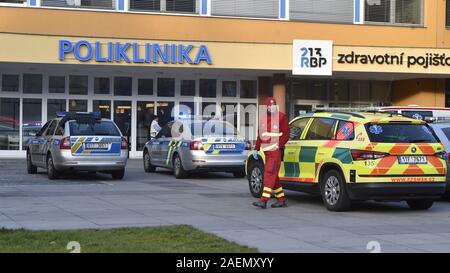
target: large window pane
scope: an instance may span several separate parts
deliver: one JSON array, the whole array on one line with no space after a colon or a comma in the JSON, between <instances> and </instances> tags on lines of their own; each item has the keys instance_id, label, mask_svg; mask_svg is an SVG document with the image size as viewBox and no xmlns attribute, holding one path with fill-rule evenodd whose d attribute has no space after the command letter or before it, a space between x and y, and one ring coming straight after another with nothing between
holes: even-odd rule
<instances>
[{"instance_id":1,"label":"large window pane","mask_svg":"<svg viewBox=\"0 0 450 273\"><path fill-rule=\"evenodd\" d=\"M423 24L423 0L365 0L365 20L369 22L379 22L383 23L400 24L414 24L419 25Z\"/></svg>"},{"instance_id":2,"label":"large window pane","mask_svg":"<svg viewBox=\"0 0 450 273\"><path fill-rule=\"evenodd\" d=\"M66 100L62 99L49 99L47 102L47 120L50 120L56 117L56 114L57 112L66 111Z\"/></svg>"},{"instance_id":3,"label":"large window pane","mask_svg":"<svg viewBox=\"0 0 450 273\"><path fill-rule=\"evenodd\" d=\"M217 104L214 102L203 102L202 105L202 110L201 115L206 118L212 118L216 117L218 113Z\"/></svg>"},{"instance_id":4,"label":"large window pane","mask_svg":"<svg viewBox=\"0 0 450 273\"><path fill-rule=\"evenodd\" d=\"M138 79L138 94L141 95L153 95L153 79Z\"/></svg>"},{"instance_id":5,"label":"large window pane","mask_svg":"<svg viewBox=\"0 0 450 273\"><path fill-rule=\"evenodd\" d=\"M341 81L332 81L330 85L330 92L331 92L330 96L330 100L335 101L349 101L349 94L348 81L343 80Z\"/></svg>"},{"instance_id":6,"label":"large window pane","mask_svg":"<svg viewBox=\"0 0 450 273\"><path fill-rule=\"evenodd\" d=\"M19 150L19 131L20 127L19 112L19 106L20 100L17 98L0 98L0 150Z\"/></svg>"},{"instance_id":7,"label":"large window pane","mask_svg":"<svg viewBox=\"0 0 450 273\"><path fill-rule=\"evenodd\" d=\"M69 100L69 111L74 112L87 112L87 100Z\"/></svg>"},{"instance_id":8,"label":"large window pane","mask_svg":"<svg viewBox=\"0 0 450 273\"><path fill-rule=\"evenodd\" d=\"M422 0L395 0L395 23L414 24L422 24Z\"/></svg>"},{"instance_id":9,"label":"large window pane","mask_svg":"<svg viewBox=\"0 0 450 273\"><path fill-rule=\"evenodd\" d=\"M178 114L178 118L183 119L189 119L193 120L195 115L195 107L194 102L180 102L179 105Z\"/></svg>"},{"instance_id":10,"label":"large window pane","mask_svg":"<svg viewBox=\"0 0 450 273\"><path fill-rule=\"evenodd\" d=\"M130 0L130 9L141 10L160 11L161 7L161 0Z\"/></svg>"},{"instance_id":11,"label":"large window pane","mask_svg":"<svg viewBox=\"0 0 450 273\"><path fill-rule=\"evenodd\" d=\"M111 118L111 101L107 100L94 100L93 103L93 112L98 112L100 113L102 118L112 119Z\"/></svg>"},{"instance_id":12,"label":"large window pane","mask_svg":"<svg viewBox=\"0 0 450 273\"><path fill-rule=\"evenodd\" d=\"M200 79L200 96L203 97L216 97L217 81L214 79Z\"/></svg>"},{"instance_id":13,"label":"large window pane","mask_svg":"<svg viewBox=\"0 0 450 273\"><path fill-rule=\"evenodd\" d=\"M97 77L95 78L94 79L94 93L97 94L110 94L110 78L106 77Z\"/></svg>"},{"instance_id":14,"label":"large window pane","mask_svg":"<svg viewBox=\"0 0 450 273\"><path fill-rule=\"evenodd\" d=\"M257 96L257 81L253 80L243 80L241 81L240 96L242 98L256 98Z\"/></svg>"},{"instance_id":15,"label":"large window pane","mask_svg":"<svg viewBox=\"0 0 450 273\"><path fill-rule=\"evenodd\" d=\"M87 95L88 93L88 76L70 75L69 78L69 94L74 95Z\"/></svg>"},{"instance_id":16,"label":"large window pane","mask_svg":"<svg viewBox=\"0 0 450 273\"><path fill-rule=\"evenodd\" d=\"M65 93L65 76L49 76L49 93Z\"/></svg>"},{"instance_id":17,"label":"large window pane","mask_svg":"<svg viewBox=\"0 0 450 273\"><path fill-rule=\"evenodd\" d=\"M293 80L291 84L292 86L292 91L293 99L300 100L298 99L313 100L327 100L327 95L328 85L326 80Z\"/></svg>"},{"instance_id":18,"label":"large window pane","mask_svg":"<svg viewBox=\"0 0 450 273\"><path fill-rule=\"evenodd\" d=\"M225 97L237 97L237 85L236 81L223 81L222 84L222 96Z\"/></svg>"},{"instance_id":19,"label":"large window pane","mask_svg":"<svg viewBox=\"0 0 450 273\"><path fill-rule=\"evenodd\" d=\"M222 103L221 106L221 111L222 119L233 124L234 128L238 126L237 122L238 110L239 112L238 104L228 103Z\"/></svg>"},{"instance_id":20,"label":"large window pane","mask_svg":"<svg viewBox=\"0 0 450 273\"><path fill-rule=\"evenodd\" d=\"M42 6L61 7L82 8L104 9L114 9L116 1L114 0L60 0L42 0Z\"/></svg>"},{"instance_id":21,"label":"large window pane","mask_svg":"<svg viewBox=\"0 0 450 273\"><path fill-rule=\"evenodd\" d=\"M256 104L241 104L240 109L240 126L239 130L240 134L244 136L246 138L251 141L256 141L257 131L257 108Z\"/></svg>"},{"instance_id":22,"label":"large window pane","mask_svg":"<svg viewBox=\"0 0 450 273\"><path fill-rule=\"evenodd\" d=\"M195 80L181 80L181 87L180 85L181 91L181 96L195 96Z\"/></svg>"},{"instance_id":23,"label":"large window pane","mask_svg":"<svg viewBox=\"0 0 450 273\"><path fill-rule=\"evenodd\" d=\"M23 93L30 93L37 94L42 93L42 84L43 78L41 74L23 74Z\"/></svg>"},{"instance_id":24,"label":"large window pane","mask_svg":"<svg viewBox=\"0 0 450 273\"><path fill-rule=\"evenodd\" d=\"M159 123L161 127L162 127L175 118L173 118L174 114L173 111L174 107L174 103L172 102L157 102L156 104L157 110L157 114L159 119Z\"/></svg>"},{"instance_id":25,"label":"large window pane","mask_svg":"<svg viewBox=\"0 0 450 273\"><path fill-rule=\"evenodd\" d=\"M138 101L136 110L137 114L137 123L136 148L138 151L142 151L145 144L150 138L150 127L152 122L155 117L154 110L155 106L155 102L146 102Z\"/></svg>"},{"instance_id":26,"label":"large window pane","mask_svg":"<svg viewBox=\"0 0 450 273\"><path fill-rule=\"evenodd\" d=\"M19 4L23 4L27 2L24 0L1 0L0 3L6 3Z\"/></svg>"},{"instance_id":27,"label":"large window pane","mask_svg":"<svg viewBox=\"0 0 450 273\"><path fill-rule=\"evenodd\" d=\"M17 92L19 91L19 75L5 74L3 74L2 77L2 91Z\"/></svg>"},{"instance_id":28,"label":"large window pane","mask_svg":"<svg viewBox=\"0 0 450 273\"><path fill-rule=\"evenodd\" d=\"M195 7L196 0L166 0L166 10L168 11L175 12L179 12L194 13L196 10L196 5Z\"/></svg>"},{"instance_id":29,"label":"large window pane","mask_svg":"<svg viewBox=\"0 0 450 273\"><path fill-rule=\"evenodd\" d=\"M130 77L114 77L114 95L121 96L131 96L132 94L132 78Z\"/></svg>"},{"instance_id":30,"label":"large window pane","mask_svg":"<svg viewBox=\"0 0 450 273\"><path fill-rule=\"evenodd\" d=\"M161 97L174 97L175 93L175 79L171 78L158 78L157 83L157 95Z\"/></svg>"},{"instance_id":31,"label":"large window pane","mask_svg":"<svg viewBox=\"0 0 450 273\"><path fill-rule=\"evenodd\" d=\"M129 101L114 101L114 121L119 128L122 133L122 135L126 137L129 143L130 146L131 143L131 138L130 140L131 132L131 102Z\"/></svg>"},{"instance_id":32,"label":"large window pane","mask_svg":"<svg viewBox=\"0 0 450 273\"><path fill-rule=\"evenodd\" d=\"M22 150L26 150L32 137L31 134L33 133L37 133L40 129L42 125L41 117L42 117L42 99L23 99L23 112L22 135Z\"/></svg>"}]
</instances>

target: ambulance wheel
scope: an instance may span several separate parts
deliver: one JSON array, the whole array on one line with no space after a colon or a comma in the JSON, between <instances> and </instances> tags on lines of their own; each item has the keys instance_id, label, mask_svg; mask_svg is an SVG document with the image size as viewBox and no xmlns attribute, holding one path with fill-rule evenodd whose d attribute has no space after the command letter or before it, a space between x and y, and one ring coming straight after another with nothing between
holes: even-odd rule
<instances>
[{"instance_id":1,"label":"ambulance wheel","mask_svg":"<svg viewBox=\"0 0 450 273\"><path fill-rule=\"evenodd\" d=\"M113 179L115 180L119 180L123 179L125 173L125 169L120 169L122 170L113 171L111 174Z\"/></svg>"},{"instance_id":2,"label":"ambulance wheel","mask_svg":"<svg viewBox=\"0 0 450 273\"><path fill-rule=\"evenodd\" d=\"M245 173L245 169L240 169L242 170L235 171L233 172L233 176L236 178L244 178L246 174Z\"/></svg>"},{"instance_id":3,"label":"ambulance wheel","mask_svg":"<svg viewBox=\"0 0 450 273\"><path fill-rule=\"evenodd\" d=\"M263 180L264 166L261 161L255 161L249 165L248 171L247 178L249 182L249 187L251 195L256 198L260 198L262 194L263 190L264 184Z\"/></svg>"},{"instance_id":4,"label":"ambulance wheel","mask_svg":"<svg viewBox=\"0 0 450 273\"><path fill-rule=\"evenodd\" d=\"M53 180L58 178L59 177L59 173L56 169L54 165L53 159L50 153L47 156L47 171L48 179Z\"/></svg>"},{"instance_id":5,"label":"ambulance wheel","mask_svg":"<svg viewBox=\"0 0 450 273\"><path fill-rule=\"evenodd\" d=\"M185 170L182 164L182 162L180 157L177 153L174 157L173 164L173 171L175 178L180 179L186 178L188 174Z\"/></svg>"},{"instance_id":6,"label":"ambulance wheel","mask_svg":"<svg viewBox=\"0 0 450 273\"><path fill-rule=\"evenodd\" d=\"M149 152L146 149L144 152L143 160L144 168L145 172L150 173L152 173L156 171L156 167L151 164L151 160Z\"/></svg>"},{"instance_id":7,"label":"ambulance wheel","mask_svg":"<svg viewBox=\"0 0 450 273\"><path fill-rule=\"evenodd\" d=\"M320 186L321 195L325 206L328 210L333 211L346 211L350 209L351 205L351 201L348 195L346 185L344 179L339 171L335 170L328 170L324 175L321 181Z\"/></svg>"},{"instance_id":8,"label":"ambulance wheel","mask_svg":"<svg viewBox=\"0 0 450 273\"><path fill-rule=\"evenodd\" d=\"M422 200L408 200L407 203L411 210L426 210L432 207L434 203L434 200L430 199L424 199Z\"/></svg>"},{"instance_id":9,"label":"ambulance wheel","mask_svg":"<svg viewBox=\"0 0 450 273\"><path fill-rule=\"evenodd\" d=\"M30 174L36 174L37 172L37 167L33 165L31 159L31 155L29 151L27 151L27 173Z\"/></svg>"}]
</instances>

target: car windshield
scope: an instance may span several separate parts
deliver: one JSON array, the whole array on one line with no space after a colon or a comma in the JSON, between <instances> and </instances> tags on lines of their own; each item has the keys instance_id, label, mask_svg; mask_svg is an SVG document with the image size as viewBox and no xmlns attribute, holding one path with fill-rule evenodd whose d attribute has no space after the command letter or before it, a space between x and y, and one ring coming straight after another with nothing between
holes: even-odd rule
<instances>
[{"instance_id":1,"label":"car windshield","mask_svg":"<svg viewBox=\"0 0 450 273\"><path fill-rule=\"evenodd\" d=\"M103 121L92 123L86 123L74 121L69 121L70 133L71 136L82 136L86 135L91 136L120 136L120 132L114 124L113 122L109 121Z\"/></svg>"},{"instance_id":2,"label":"car windshield","mask_svg":"<svg viewBox=\"0 0 450 273\"><path fill-rule=\"evenodd\" d=\"M386 143L434 143L438 142L436 138L431 130L428 125L424 124L401 124L395 123L383 124L369 123L365 125L369 137L371 142Z\"/></svg>"}]
</instances>

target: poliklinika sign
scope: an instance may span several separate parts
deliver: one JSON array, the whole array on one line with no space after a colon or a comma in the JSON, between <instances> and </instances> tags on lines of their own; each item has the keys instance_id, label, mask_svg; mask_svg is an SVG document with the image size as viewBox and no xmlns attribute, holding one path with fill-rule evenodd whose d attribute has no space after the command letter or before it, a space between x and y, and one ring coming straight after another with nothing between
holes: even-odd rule
<instances>
[{"instance_id":1,"label":"poliklinika sign","mask_svg":"<svg viewBox=\"0 0 450 273\"><path fill-rule=\"evenodd\" d=\"M130 63L151 63L156 64L160 63L169 64L186 64L196 65L204 63L210 65L212 64L210 54L207 46L203 45L195 46L190 44L186 45L180 44L168 44L150 43L140 44L135 42L133 43L110 42L106 43L96 42L92 43L86 40L82 40L75 43L67 40L59 40L59 60L63 61L69 56L73 56L77 60L81 62L93 61L101 63L119 63L123 62Z\"/></svg>"}]
</instances>

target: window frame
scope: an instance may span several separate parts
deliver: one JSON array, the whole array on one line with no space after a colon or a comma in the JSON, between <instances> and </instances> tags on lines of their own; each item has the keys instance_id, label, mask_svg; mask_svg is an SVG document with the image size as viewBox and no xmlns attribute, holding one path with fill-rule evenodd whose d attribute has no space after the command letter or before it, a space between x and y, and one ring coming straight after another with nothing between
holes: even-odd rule
<instances>
[{"instance_id":1,"label":"window frame","mask_svg":"<svg viewBox=\"0 0 450 273\"><path fill-rule=\"evenodd\" d=\"M309 123L308 128L304 136L304 139L302 140L311 141L326 141L335 140L336 138L336 127L338 123L338 120L334 118L326 117L313 117L311 122ZM321 119L325 119L334 121L330 129L332 137L328 139L308 139L307 137L315 120L319 120ZM330 132L329 133L330 135Z\"/></svg>"},{"instance_id":2,"label":"window frame","mask_svg":"<svg viewBox=\"0 0 450 273\"><path fill-rule=\"evenodd\" d=\"M396 23L395 21L397 18L395 14L394 17L394 22L392 22L391 18L389 22L385 22L369 21L367 20L367 16L364 17L364 24L369 25L377 25L388 26L409 27L424 28L425 26L425 15L424 11L425 5L424 0L420 0L421 2L421 7L420 22L419 24L407 23ZM363 5L364 11L366 8L366 0L363 0L364 6ZM393 2L395 6L396 0L389 0L392 5Z\"/></svg>"}]
</instances>

